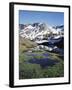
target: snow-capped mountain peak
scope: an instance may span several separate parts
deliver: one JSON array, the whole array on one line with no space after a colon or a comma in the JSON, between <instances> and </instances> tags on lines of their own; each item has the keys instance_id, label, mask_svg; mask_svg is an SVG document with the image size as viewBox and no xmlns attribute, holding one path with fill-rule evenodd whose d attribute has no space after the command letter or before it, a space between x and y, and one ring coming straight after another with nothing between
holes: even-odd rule
<instances>
[{"instance_id":1,"label":"snow-capped mountain peak","mask_svg":"<svg viewBox=\"0 0 72 90\"><path fill-rule=\"evenodd\" d=\"M35 28L31 25L30 25L26 27L24 28L26 29L33 29Z\"/></svg>"},{"instance_id":2,"label":"snow-capped mountain peak","mask_svg":"<svg viewBox=\"0 0 72 90\"><path fill-rule=\"evenodd\" d=\"M26 38L30 39L31 40L39 39L48 38L48 36L52 35L52 34L56 35L60 33L61 33L61 29L63 33L63 28L64 30L63 26L59 27L60 26L52 27L44 23L35 23L33 24L27 25L26 27L21 30L20 31L20 36Z\"/></svg>"}]
</instances>

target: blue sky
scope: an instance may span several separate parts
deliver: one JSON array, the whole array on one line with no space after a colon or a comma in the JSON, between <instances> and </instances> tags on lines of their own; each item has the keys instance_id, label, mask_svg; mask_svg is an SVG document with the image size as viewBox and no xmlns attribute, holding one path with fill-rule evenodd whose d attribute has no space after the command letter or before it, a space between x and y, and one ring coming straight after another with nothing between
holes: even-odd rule
<instances>
[{"instance_id":1,"label":"blue sky","mask_svg":"<svg viewBox=\"0 0 72 90\"><path fill-rule=\"evenodd\" d=\"M32 11L20 10L19 13L19 24L29 24L38 22L42 23L46 23L53 26L54 25L59 25L64 24L64 13L62 12L52 12L38 11Z\"/></svg>"}]
</instances>

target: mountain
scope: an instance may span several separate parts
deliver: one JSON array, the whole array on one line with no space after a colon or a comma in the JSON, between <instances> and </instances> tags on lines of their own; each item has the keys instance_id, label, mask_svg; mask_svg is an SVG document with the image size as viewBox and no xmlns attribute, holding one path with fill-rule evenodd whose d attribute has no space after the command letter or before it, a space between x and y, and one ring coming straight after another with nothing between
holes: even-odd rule
<instances>
[{"instance_id":1,"label":"mountain","mask_svg":"<svg viewBox=\"0 0 72 90\"><path fill-rule=\"evenodd\" d=\"M20 38L19 37L20 41L19 39L20 43L20 48L21 50L19 51L26 51L31 49L35 50L39 50L43 49L44 50L53 51L58 53L59 52L60 54L62 48L63 50L64 47L64 25L57 26L53 26L53 27L48 25L45 23L35 23L31 24L26 24L22 25L22 24L18 26L20 26L19 30L20 28L19 32L20 30L19 34Z\"/></svg>"},{"instance_id":2,"label":"mountain","mask_svg":"<svg viewBox=\"0 0 72 90\"><path fill-rule=\"evenodd\" d=\"M19 24L19 30L20 30L24 29L24 24Z\"/></svg>"},{"instance_id":3,"label":"mountain","mask_svg":"<svg viewBox=\"0 0 72 90\"><path fill-rule=\"evenodd\" d=\"M54 28L58 31L64 31L64 25L58 25L60 26L56 26L52 27Z\"/></svg>"},{"instance_id":4,"label":"mountain","mask_svg":"<svg viewBox=\"0 0 72 90\"><path fill-rule=\"evenodd\" d=\"M31 24L22 26L24 25L20 25L21 27L20 32L20 36L26 38L30 39L31 40L35 40L47 38L52 35L56 35L64 31L62 29L61 30L62 26L61 27L57 26L59 27L55 26L57 27L52 27L44 23L35 23ZM23 27L24 27L24 28L23 29Z\"/></svg>"}]
</instances>

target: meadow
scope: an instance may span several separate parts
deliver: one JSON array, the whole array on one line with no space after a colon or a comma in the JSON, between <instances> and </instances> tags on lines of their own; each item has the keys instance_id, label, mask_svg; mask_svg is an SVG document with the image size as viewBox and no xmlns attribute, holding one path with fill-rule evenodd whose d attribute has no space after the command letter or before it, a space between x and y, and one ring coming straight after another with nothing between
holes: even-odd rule
<instances>
[{"instance_id":1,"label":"meadow","mask_svg":"<svg viewBox=\"0 0 72 90\"><path fill-rule=\"evenodd\" d=\"M64 75L64 59L63 55L60 54L55 52L50 52L46 50L40 49L42 50L34 50L33 48L37 46L38 45L34 42L27 39L24 39L20 38L19 47L19 79L26 79L41 78L48 78L59 77L63 77Z\"/></svg>"}]
</instances>

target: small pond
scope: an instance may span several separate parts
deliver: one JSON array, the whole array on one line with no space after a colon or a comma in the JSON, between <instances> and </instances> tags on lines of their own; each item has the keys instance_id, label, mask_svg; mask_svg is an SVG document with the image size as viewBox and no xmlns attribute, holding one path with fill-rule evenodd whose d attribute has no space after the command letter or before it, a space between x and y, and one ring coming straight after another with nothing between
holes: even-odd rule
<instances>
[{"instance_id":1,"label":"small pond","mask_svg":"<svg viewBox=\"0 0 72 90\"><path fill-rule=\"evenodd\" d=\"M40 64L41 67L46 67L54 65L60 61L55 60L47 59L49 58L45 58L43 59L33 59L28 61L28 63L39 64Z\"/></svg>"},{"instance_id":2,"label":"small pond","mask_svg":"<svg viewBox=\"0 0 72 90\"><path fill-rule=\"evenodd\" d=\"M34 58L31 58L31 59L26 61L25 63L40 64L41 67L46 67L54 65L59 62L58 60L54 60L52 57L51 59L49 54L45 52L46 53L39 54L35 52L36 53L32 52L30 53L28 52L25 53L28 57L31 56ZM34 57L39 56L39 55L43 57L44 58L35 58Z\"/></svg>"}]
</instances>

